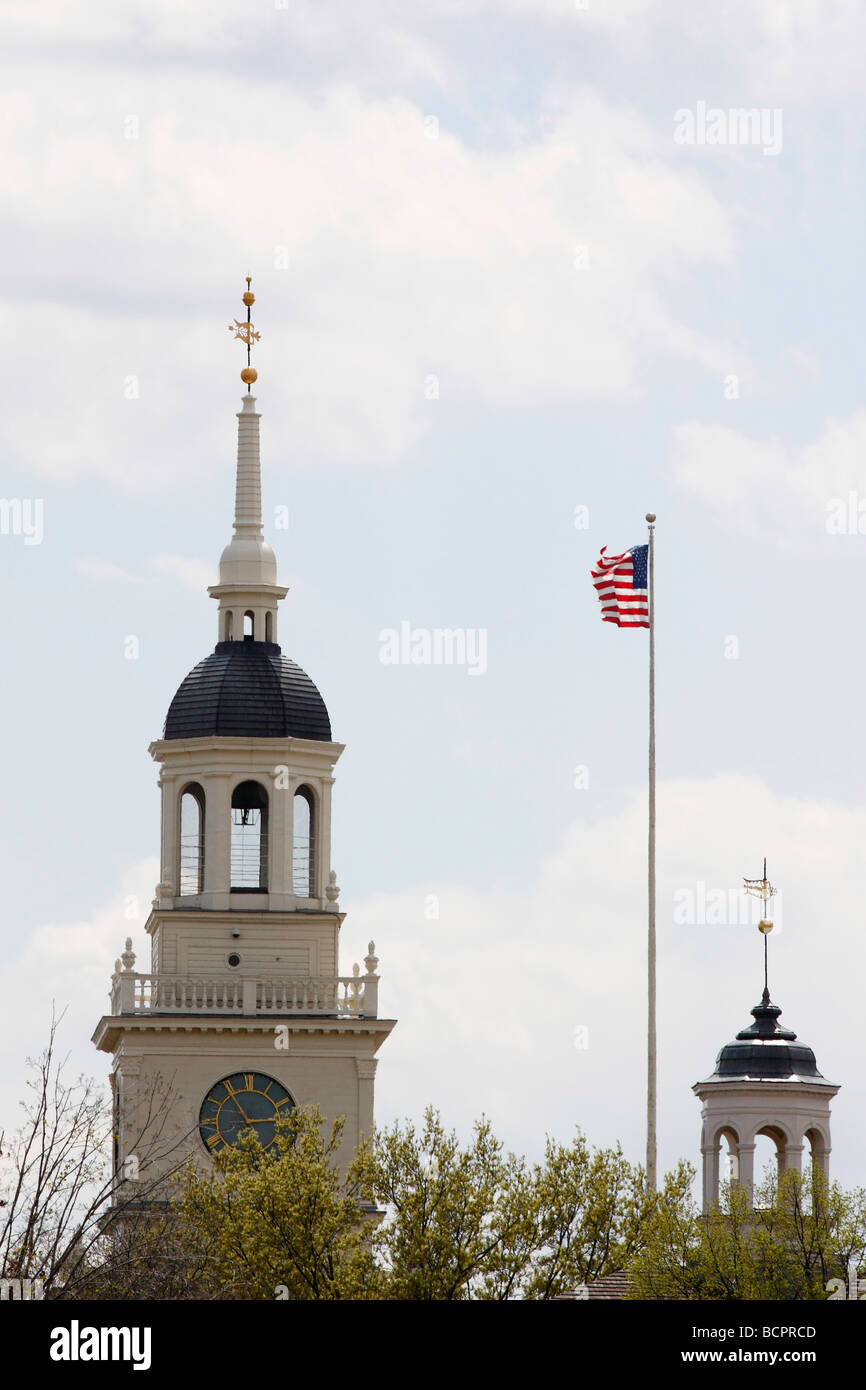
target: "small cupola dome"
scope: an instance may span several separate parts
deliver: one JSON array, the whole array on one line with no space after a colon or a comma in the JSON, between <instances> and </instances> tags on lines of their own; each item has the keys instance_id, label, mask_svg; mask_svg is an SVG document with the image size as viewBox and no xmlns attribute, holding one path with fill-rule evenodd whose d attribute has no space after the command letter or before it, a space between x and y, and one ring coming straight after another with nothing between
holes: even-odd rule
<instances>
[{"instance_id":1,"label":"small cupola dome","mask_svg":"<svg viewBox=\"0 0 866 1390\"><path fill-rule=\"evenodd\" d=\"M796 1033L780 1025L781 1008L770 1001L769 991L764 989L761 1002L751 1010L754 1023L738 1032L734 1040L723 1046L717 1057L714 1071L708 1081L722 1080L819 1081L824 1079L818 1069L814 1052L797 1038Z\"/></svg>"}]
</instances>

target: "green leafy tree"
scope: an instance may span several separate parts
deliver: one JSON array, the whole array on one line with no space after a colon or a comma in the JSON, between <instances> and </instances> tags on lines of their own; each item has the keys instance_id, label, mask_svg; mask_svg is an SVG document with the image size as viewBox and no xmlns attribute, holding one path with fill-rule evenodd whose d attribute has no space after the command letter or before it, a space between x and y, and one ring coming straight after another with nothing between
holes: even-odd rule
<instances>
[{"instance_id":1,"label":"green leafy tree","mask_svg":"<svg viewBox=\"0 0 866 1390\"><path fill-rule=\"evenodd\" d=\"M436 1110L427 1109L420 1132L412 1123L398 1124L377 1133L357 1163L364 1190L371 1200L386 1207L386 1217L372 1240L388 1298L412 1300L454 1300L475 1297L506 1297L518 1282L531 1250L534 1236L532 1221L532 1181L524 1160L504 1152L487 1119L476 1121L470 1143L462 1147L454 1133L446 1131Z\"/></svg>"},{"instance_id":2,"label":"green leafy tree","mask_svg":"<svg viewBox=\"0 0 866 1390\"><path fill-rule=\"evenodd\" d=\"M684 1164L665 1177L660 1197L647 1191L644 1170L627 1162L619 1146L591 1151L580 1132L568 1147L548 1139L544 1164L536 1171L535 1190L536 1247L524 1289L525 1297L546 1299L622 1269L643 1247L649 1222L660 1200L675 1203L683 1201L693 1181L694 1171Z\"/></svg>"},{"instance_id":3,"label":"green leafy tree","mask_svg":"<svg viewBox=\"0 0 866 1390\"><path fill-rule=\"evenodd\" d=\"M188 1284L198 1297L240 1300L284 1299L295 1300L342 1299L375 1296L379 1281L371 1250L371 1214L364 1206L355 1162L344 1179L335 1161L345 1123L338 1119L326 1134L319 1107L299 1108L277 1123L276 1141L265 1152L252 1129L242 1136L237 1146L224 1149L214 1157L212 1170L204 1171L191 1163L184 1176L182 1194L176 1207L176 1237L185 1250Z\"/></svg>"},{"instance_id":4,"label":"green leafy tree","mask_svg":"<svg viewBox=\"0 0 866 1390\"><path fill-rule=\"evenodd\" d=\"M846 1279L850 1262L861 1266L866 1252L866 1194L861 1190L846 1192L828 1181L819 1168L803 1176L794 1170L767 1176L757 1189L754 1207L745 1189L736 1184L725 1184L718 1202L706 1214L700 1211L691 1195L664 1194L647 1226L645 1245L631 1261L632 1297L648 1299L804 1301L828 1298L827 1285L834 1278Z\"/></svg>"},{"instance_id":5,"label":"green leafy tree","mask_svg":"<svg viewBox=\"0 0 866 1390\"><path fill-rule=\"evenodd\" d=\"M470 1141L462 1147L454 1133L445 1131L438 1112L428 1108L420 1131L408 1122L376 1133L359 1164L366 1193L386 1208L386 1217L374 1238L374 1249L383 1272L386 1297L405 1299L549 1299L581 1283L621 1268L643 1245L648 1220L658 1200L646 1191L643 1170L628 1163L620 1148L592 1150L579 1131L569 1146L548 1139L543 1163L531 1166L513 1154L506 1154L485 1118L476 1122ZM693 1178L692 1171L683 1166L665 1179L665 1193L681 1201Z\"/></svg>"}]
</instances>

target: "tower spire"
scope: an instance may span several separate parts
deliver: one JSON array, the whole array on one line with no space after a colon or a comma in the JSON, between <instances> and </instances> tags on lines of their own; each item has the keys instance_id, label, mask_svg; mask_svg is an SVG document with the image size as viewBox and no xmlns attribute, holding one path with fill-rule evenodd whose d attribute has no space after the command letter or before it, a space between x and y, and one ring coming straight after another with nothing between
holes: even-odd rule
<instances>
[{"instance_id":1,"label":"tower spire","mask_svg":"<svg viewBox=\"0 0 866 1390\"><path fill-rule=\"evenodd\" d=\"M271 548L263 538L259 416L251 389L258 375L250 363L251 345L261 337L250 320L250 309L256 298L250 289L251 277L246 276L247 290L242 296L246 311L246 320L235 319L229 329L247 348L247 365L240 374L247 388L238 417L237 462L233 534L220 559L218 584L209 588L208 593L220 602L219 635L221 641L235 641L246 637L256 641L276 642L277 603L288 590L277 583L276 559Z\"/></svg>"},{"instance_id":2,"label":"tower spire","mask_svg":"<svg viewBox=\"0 0 866 1390\"><path fill-rule=\"evenodd\" d=\"M258 538L262 536L261 472L259 426L260 415L255 409L257 399L248 393L242 400L242 410L238 414L238 432L234 530L237 536Z\"/></svg>"}]
</instances>

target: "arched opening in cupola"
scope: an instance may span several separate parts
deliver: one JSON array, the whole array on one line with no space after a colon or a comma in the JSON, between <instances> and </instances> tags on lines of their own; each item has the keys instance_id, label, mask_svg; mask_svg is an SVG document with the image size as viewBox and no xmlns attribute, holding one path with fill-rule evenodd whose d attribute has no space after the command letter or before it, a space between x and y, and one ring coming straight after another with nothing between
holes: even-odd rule
<instances>
[{"instance_id":1,"label":"arched opening in cupola","mask_svg":"<svg viewBox=\"0 0 866 1390\"><path fill-rule=\"evenodd\" d=\"M770 1204L773 1191L786 1165L786 1142L784 1133L777 1127L772 1125L766 1125L755 1134L754 1165L754 1204L756 1208L763 1208Z\"/></svg>"},{"instance_id":2,"label":"arched opening in cupola","mask_svg":"<svg viewBox=\"0 0 866 1390\"><path fill-rule=\"evenodd\" d=\"M804 1137L809 1146L809 1159L812 1172L820 1168L826 1175L828 1168L829 1147L826 1137L819 1129L813 1127L806 1130Z\"/></svg>"},{"instance_id":3,"label":"arched opening in cupola","mask_svg":"<svg viewBox=\"0 0 866 1390\"><path fill-rule=\"evenodd\" d=\"M315 852L315 802L312 790L305 785L296 790L293 801L293 893L299 897L316 897Z\"/></svg>"},{"instance_id":4,"label":"arched opening in cupola","mask_svg":"<svg viewBox=\"0 0 866 1390\"><path fill-rule=\"evenodd\" d=\"M243 634L245 640L255 640L255 619L252 611L248 611L244 613L243 622Z\"/></svg>"},{"instance_id":5,"label":"arched opening in cupola","mask_svg":"<svg viewBox=\"0 0 866 1390\"><path fill-rule=\"evenodd\" d=\"M197 783L190 783L183 789L180 799L179 865L179 896L199 894L203 891L204 859L204 834L205 796L202 787Z\"/></svg>"},{"instance_id":6,"label":"arched opening in cupola","mask_svg":"<svg viewBox=\"0 0 866 1390\"><path fill-rule=\"evenodd\" d=\"M269 643L273 641L273 612L267 611L265 618L265 640Z\"/></svg>"},{"instance_id":7,"label":"arched opening in cupola","mask_svg":"<svg viewBox=\"0 0 866 1390\"><path fill-rule=\"evenodd\" d=\"M733 1129L724 1128L719 1136L720 1143L719 1164L719 1189L725 1185L735 1185L739 1180L739 1139L737 1134ZM718 1200L720 1196L720 1190L713 1194L713 1200Z\"/></svg>"},{"instance_id":8,"label":"arched opening in cupola","mask_svg":"<svg viewBox=\"0 0 866 1390\"><path fill-rule=\"evenodd\" d=\"M230 854L231 892L267 892L268 836L268 794L258 782L244 781L234 788L231 804L231 847Z\"/></svg>"}]
</instances>

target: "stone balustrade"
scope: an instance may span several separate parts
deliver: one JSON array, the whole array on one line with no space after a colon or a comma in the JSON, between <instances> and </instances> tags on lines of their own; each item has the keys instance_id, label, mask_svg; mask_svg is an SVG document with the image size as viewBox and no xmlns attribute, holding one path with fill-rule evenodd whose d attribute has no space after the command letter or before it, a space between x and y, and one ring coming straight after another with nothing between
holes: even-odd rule
<instances>
[{"instance_id":1,"label":"stone balustrade","mask_svg":"<svg viewBox=\"0 0 866 1390\"><path fill-rule=\"evenodd\" d=\"M233 975L186 976L165 974L143 974L134 970L135 959L128 940L127 949L117 962L111 983L111 1007L113 1015L200 1014L231 1014L247 1016L268 1016L315 1015L337 1017L378 1017L378 975L375 971L378 964L372 941L365 963L368 972L362 976L356 963L351 976L246 978Z\"/></svg>"}]
</instances>

